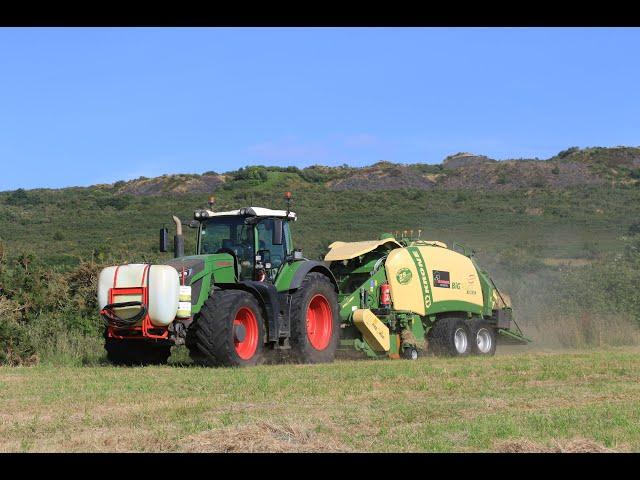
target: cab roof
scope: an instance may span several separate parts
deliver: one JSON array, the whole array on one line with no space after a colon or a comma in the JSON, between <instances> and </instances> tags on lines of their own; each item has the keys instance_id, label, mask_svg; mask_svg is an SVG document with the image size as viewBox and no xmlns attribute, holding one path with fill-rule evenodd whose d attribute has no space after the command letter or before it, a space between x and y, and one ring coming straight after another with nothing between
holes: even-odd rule
<instances>
[{"instance_id":1,"label":"cab roof","mask_svg":"<svg viewBox=\"0 0 640 480\"><path fill-rule=\"evenodd\" d=\"M240 216L263 217L287 218L294 221L298 218L295 212L289 212L288 217L287 216L287 211L283 210L275 210L259 207L243 207L243 208L235 210L220 212L216 212L209 210L205 210L208 218L220 216Z\"/></svg>"}]
</instances>

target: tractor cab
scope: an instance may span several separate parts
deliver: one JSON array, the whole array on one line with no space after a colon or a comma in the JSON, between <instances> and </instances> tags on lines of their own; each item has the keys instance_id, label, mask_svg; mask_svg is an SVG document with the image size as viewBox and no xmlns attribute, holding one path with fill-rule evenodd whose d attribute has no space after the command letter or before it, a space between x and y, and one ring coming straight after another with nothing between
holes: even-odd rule
<instances>
[{"instance_id":1,"label":"tractor cab","mask_svg":"<svg viewBox=\"0 0 640 480\"><path fill-rule=\"evenodd\" d=\"M240 280L274 281L280 268L293 253L293 247L288 222L297 220L294 212L256 207L246 207L238 210L219 212L208 210L197 210L194 217L200 222L197 240L197 254L202 255L221 253L227 253L233 256L236 269Z\"/></svg>"}]
</instances>

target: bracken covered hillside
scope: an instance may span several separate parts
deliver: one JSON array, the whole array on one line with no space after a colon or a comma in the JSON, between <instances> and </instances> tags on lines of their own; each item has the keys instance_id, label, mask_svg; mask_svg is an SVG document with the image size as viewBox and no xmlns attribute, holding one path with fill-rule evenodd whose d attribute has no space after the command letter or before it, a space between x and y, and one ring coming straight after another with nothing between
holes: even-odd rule
<instances>
[{"instance_id":1,"label":"bracken covered hillside","mask_svg":"<svg viewBox=\"0 0 640 480\"><path fill-rule=\"evenodd\" d=\"M546 160L534 159L513 159L497 161L482 155L463 153L448 156L441 164L403 164L381 161L370 166L357 168L344 165L340 167L313 166L302 169L294 167L273 167L253 166L222 174L211 172L201 174L170 174L152 178L141 177L134 180L117 182L112 185L96 185L95 187L118 194L139 195L155 195L191 193L213 193L220 189L233 189L239 182L258 181L266 182L275 179L273 173L286 177L292 186L321 185L333 191L360 190L441 189L445 190L474 189L510 190L521 188L562 188L585 185L598 185L610 182L623 183L634 183L640 181L640 148L630 147L602 148L598 147L581 149L572 147Z\"/></svg>"}]
</instances>

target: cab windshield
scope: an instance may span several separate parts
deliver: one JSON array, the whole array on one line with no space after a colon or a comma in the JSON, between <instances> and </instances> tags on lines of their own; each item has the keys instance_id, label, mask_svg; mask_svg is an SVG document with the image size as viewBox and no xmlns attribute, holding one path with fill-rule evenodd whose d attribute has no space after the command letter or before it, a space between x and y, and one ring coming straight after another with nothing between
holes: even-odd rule
<instances>
[{"instance_id":1,"label":"cab windshield","mask_svg":"<svg viewBox=\"0 0 640 480\"><path fill-rule=\"evenodd\" d=\"M271 265L270 269L274 271L279 268L286 259L288 238L285 234L282 245L274 245L273 240L275 224L273 218L262 218L256 222L250 220L246 223L245 217L239 216L219 216L203 221L201 225L199 247L199 254L232 253L238 258L241 279L252 279L254 274L255 254L260 253L262 257L262 261ZM259 248L254 248L257 240ZM286 226L284 232L288 232Z\"/></svg>"},{"instance_id":2,"label":"cab windshield","mask_svg":"<svg viewBox=\"0 0 640 480\"><path fill-rule=\"evenodd\" d=\"M217 217L204 221L201 225L199 254L211 254L223 251L232 251L236 256L241 265L245 266L252 266L255 254L254 243L253 226L249 224L245 224L245 217L235 216Z\"/></svg>"}]
</instances>

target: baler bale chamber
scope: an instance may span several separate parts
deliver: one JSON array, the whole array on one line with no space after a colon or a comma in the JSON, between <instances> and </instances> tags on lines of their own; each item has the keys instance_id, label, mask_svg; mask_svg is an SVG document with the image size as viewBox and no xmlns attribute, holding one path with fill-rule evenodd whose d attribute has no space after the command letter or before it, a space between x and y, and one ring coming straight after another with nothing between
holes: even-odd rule
<instances>
[{"instance_id":1,"label":"baler bale chamber","mask_svg":"<svg viewBox=\"0 0 640 480\"><path fill-rule=\"evenodd\" d=\"M464 356L471 354L488 356L495 353L497 342L524 344L529 342L515 322L508 296L498 290L490 276L478 266L472 254L463 247L455 244L461 252L450 249L443 242L404 238L398 241L391 234L384 234L377 240L358 242L333 242L325 258L339 285L339 312L342 324L340 351L345 352L354 348L370 357L417 358L419 354L429 352L437 355Z\"/></svg>"}]
</instances>

